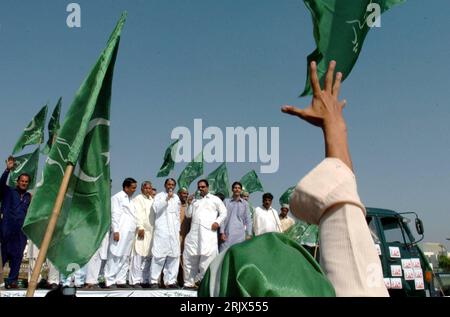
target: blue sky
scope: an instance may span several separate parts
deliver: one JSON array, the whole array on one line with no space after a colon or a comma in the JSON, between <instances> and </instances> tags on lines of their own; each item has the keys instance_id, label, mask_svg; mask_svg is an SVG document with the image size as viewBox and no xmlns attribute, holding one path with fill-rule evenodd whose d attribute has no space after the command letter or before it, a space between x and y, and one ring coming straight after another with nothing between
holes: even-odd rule
<instances>
[{"instance_id":1,"label":"blue sky","mask_svg":"<svg viewBox=\"0 0 450 317\"><path fill-rule=\"evenodd\" d=\"M128 20L125 26L115 72L112 103L111 152L113 191L119 191L122 179L130 175L140 181L150 179L161 190L163 179L155 179L173 128L183 126L193 129L194 118L202 118L204 126L231 127L280 127L280 167L277 173L260 175L264 187L278 199L284 190L293 185L323 158L324 152L321 131L280 113L280 106L287 103L306 107L310 98L297 98L304 86L307 56L315 49L310 15L301 0L230 0L226 1L191 0L77 1L82 7L82 28L70 30L66 24L66 7L71 1L53 0L23 1L1 0L0 5L0 96L1 122L0 157L7 158L24 127L41 106L48 102L51 112L59 96L63 96L63 114L67 111L76 91L96 60L122 11L128 10ZM426 240L450 244L445 239L450 237L450 164L450 113L448 101L450 43L445 35L449 28L448 15L450 2L446 0L423 1L409 0L406 4L394 8L382 16L382 27L370 31L357 64L343 86L342 95L349 101L346 109L351 149L361 197L366 205L418 213L425 223ZM228 167L231 181L237 180L251 169L259 170L260 163L230 163ZM219 163L205 165L205 174L215 170ZM255 193L252 199L255 205L260 203L260 193ZM179 164L172 175L177 177L184 164Z\"/></svg>"}]
</instances>

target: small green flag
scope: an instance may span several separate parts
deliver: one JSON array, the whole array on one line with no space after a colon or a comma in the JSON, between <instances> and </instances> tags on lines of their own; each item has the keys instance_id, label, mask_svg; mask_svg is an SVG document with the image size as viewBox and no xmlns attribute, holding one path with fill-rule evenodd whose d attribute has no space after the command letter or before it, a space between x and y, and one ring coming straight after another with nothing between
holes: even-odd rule
<instances>
[{"instance_id":1,"label":"small green flag","mask_svg":"<svg viewBox=\"0 0 450 317\"><path fill-rule=\"evenodd\" d=\"M198 155L194 160L187 165L180 175L178 179L178 184L179 188L184 188L189 189L189 187L194 180L203 174L203 152L202 152L198 154Z\"/></svg>"},{"instance_id":2,"label":"small green flag","mask_svg":"<svg viewBox=\"0 0 450 317\"><path fill-rule=\"evenodd\" d=\"M76 166L70 181L61 212L48 251L47 256L62 274L67 275L72 272L74 265L81 267L85 265L100 246L106 233L110 229L111 219L111 206L109 138L111 93L114 68L119 46L121 32L127 16L123 14L108 42L107 46L90 73L78 91L65 119L55 143L51 149L44 169L43 178L30 205L23 229L36 246L40 246L44 236L67 164L70 163Z\"/></svg>"},{"instance_id":3,"label":"small green flag","mask_svg":"<svg viewBox=\"0 0 450 317\"><path fill-rule=\"evenodd\" d=\"M242 177L240 181L243 187L243 191L247 191L250 195L251 194L255 192L264 192L264 191L263 187L258 177L256 172L253 170L248 173Z\"/></svg>"},{"instance_id":4,"label":"small green flag","mask_svg":"<svg viewBox=\"0 0 450 317\"><path fill-rule=\"evenodd\" d=\"M330 60L337 60L336 72L343 72L343 80L348 77L359 56L365 38L371 26L376 26L375 22L381 14L396 5L402 3L407 0L359 0L355 1L343 0L304 0L305 4L310 11L313 19L314 31L314 36L317 47L315 51L307 57L308 67L306 85L301 97L312 94L309 75L310 73L309 69L311 61L316 61L320 82L323 88L324 81Z\"/></svg>"},{"instance_id":5,"label":"small green flag","mask_svg":"<svg viewBox=\"0 0 450 317\"><path fill-rule=\"evenodd\" d=\"M166 150L165 152L163 165L161 167L157 175L158 179L160 177L167 177L174 168L175 164L174 159L176 157L176 153L179 140L177 140L171 144Z\"/></svg>"},{"instance_id":6,"label":"small green flag","mask_svg":"<svg viewBox=\"0 0 450 317\"><path fill-rule=\"evenodd\" d=\"M230 188L228 174L227 170L226 163L224 162L214 171L207 176L207 179L209 183L209 191L213 194L222 193L225 197L226 198L230 197Z\"/></svg>"},{"instance_id":7,"label":"small green flag","mask_svg":"<svg viewBox=\"0 0 450 317\"><path fill-rule=\"evenodd\" d=\"M59 98L57 105L56 105L49 122L48 125L48 129L49 137L48 141L43 150L43 154L48 154L53 144L55 143L58 131L60 127L60 122L59 124L62 102L62 98Z\"/></svg>"},{"instance_id":8,"label":"small green flag","mask_svg":"<svg viewBox=\"0 0 450 317\"><path fill-rule=\"evenodd\" d=\"M279 200L280 206L282 206L284 204L289 204L290 202L290 198L295 189L296 186L293 186L286 190L282 195Z\"/></svg>"},{"instance_id":9,"label":"small green flag","mask_svg":"<svg viewBox=\"0 0 450 317\"><path fill-rule=\"evenodd\" d=\"M39 147L32 153L23 155L15 158L15 168L10 173L8 185L12 187L16 187L16 183L17 179L21 174L25 173L31 176L29 186L29 190L31 190L35 187L36 181L36 177L38 168L39 160Z\"/></svg>"},{"instance_id":10,"label":"small green flag","mask_svg":"<svg viewBox=\"0 0 450 317\"><path fill-rule=\"evenodd\" d=\"M32 120L24 130L21 136L14 147L12 155L14 155L20 152L25 146L29 145L38 144L42 144L44 141L44 129L48 107L46 104Z\"/></svg>"},{"instance_id":11,"label":"small green flag","mask_svg":"<svg viewBox=\"0 0 450 317\"><path fill-rule=\"evenodd\" d=\"M319 244L319 227L316 225L310 225L305 222L301 221L297 221L294 225L289 228L284 234L293 240L302 245L306 245L312 247L314 247Z\"/></svg>"}]
</instances>

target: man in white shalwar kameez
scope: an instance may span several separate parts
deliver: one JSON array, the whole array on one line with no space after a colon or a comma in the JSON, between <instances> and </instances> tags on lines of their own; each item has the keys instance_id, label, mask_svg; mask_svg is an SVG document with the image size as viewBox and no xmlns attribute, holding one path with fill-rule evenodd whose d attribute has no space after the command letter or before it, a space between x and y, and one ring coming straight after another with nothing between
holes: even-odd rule
<instances>
[{"instance_id":1,"label":"man in white shalwar kameez","mask_svg":"<svg viewBox=\"0 0 450 317\"><path fill-rule=\"evenodd\" d=\"M115 285L120 288L126 288L126 279L129 267L129 260L137 227L136 218L136 210L133 202L132 197L137 187L137 181L131 178L127 178L123 183L123 190L112 197L111 202L111 211L112 219L110 243L108 257L105 269L106 288Z\"/></svg>"},{"instance_id":2,"label":"man in white shalwar kameez","mask_svg":"<svg viewBox=\"0 0 450 317\"><path fill-rule=\"evenodd\" d=\"M164 274L164 285L169 288L177 288L177 277L179 268L180 254L180 242L179 238L180 226L180 201L178 196L174 192L176 181L170 178L166 180L164 185L166 191L160 193L155 196L152 208L154 212L155 219L153 240L151 252L152 256L151 267L151 282L150 288L157 288L162 270Z\"/></svg>"},{"instance_id":3,"label":"man in white shalwar kameez","mask_svg":"<svg viewBox=\"0 0 450 317\"><path fill-rule=\"evenodd\" d=\"M227 210L220 198L209 193L209 185L207 180L201 180L197 183L201 198L193 200L193 196L188 200L192 201L186 212L186 217L191 218L191 229L185 240L185 245L183 254L184 268L184 287L189 288L195 288L199 284L210 264L218 254L218 239L217 230L227 216Z\"/></svg>"},{"instance_id":4,"label":"man in white shalwar kameez","mask_svg":"<svg viewBox=\"0 0 450 317\"><path fill-rule=\"evenodd\" d=\"M253 229L256 236L261 235L268 232L282 232L282 228L281 224L277 210L272 207L273 195L269 193L265 193L263 196L263 207L257 207L254 214L253 221Z\"/></svg>"},{"instance_id":5,"label":"man in white shalwar kameez","mask_svg":"<svg viewBox=\"0 0 450 317\"><path fill-rule=\"evenodd\" d=\"M154 213L152 207L154 199L151 197L152 191L152 182L146 181L141 184L141 193L133 201L135 205L137 214L137 228L138 230L135 237L134 247L132 252L129 275L129 283L136 288L149 285L150 283L151 246L153 237Z\"/></svg>"}]
</instances>

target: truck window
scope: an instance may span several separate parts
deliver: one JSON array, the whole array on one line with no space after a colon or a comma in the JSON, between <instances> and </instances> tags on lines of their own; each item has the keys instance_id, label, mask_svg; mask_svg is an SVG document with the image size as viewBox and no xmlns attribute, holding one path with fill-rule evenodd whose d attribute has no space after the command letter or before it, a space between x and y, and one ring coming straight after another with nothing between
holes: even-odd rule
<instances>
[{"instance_id":1,"label":"truck window","mask_svg":"<svg viewBox=\"0 0 450 317\"><path fill-rule=\"evenodd\" d=\"M380 240L378 236L376 223L375 222L375 218L368 216L367 218L366 216L366 221L367 221L370 232L373 240L375 244L380 244Z\"/></svg>"},{"instance_id":2,"label":"truck window","mask_svg":"<svg viewBox=\"0 0 450 317\"><path fill-rule=\"evenodd\" d=\"M385 218L381 218L381 221L385 237L387 243L399 243L403 244L406 243L410 243L409 238L405 235L404 234L402 226L398 218L394 217L383 217Z\"/></svg>"}]
</instances>

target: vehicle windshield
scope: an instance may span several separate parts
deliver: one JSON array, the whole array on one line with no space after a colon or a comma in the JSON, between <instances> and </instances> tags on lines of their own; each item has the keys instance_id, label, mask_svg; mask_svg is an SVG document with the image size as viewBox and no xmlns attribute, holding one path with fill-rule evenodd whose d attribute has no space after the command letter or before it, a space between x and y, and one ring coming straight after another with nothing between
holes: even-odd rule
<instances>
[{"instance_id":1,"label":"vehicle windshield","mask_svg":"<svg viewBox=\"0 0 450 317\"><path fill-rule=\"evenodd\" d=\"M384 232L385 238L387 243L394 243L407 244L411 243L409 237L404 230L403 225L398 217L382 217L381 221Z\"/></svg>"},{"instance_id":2,"label":"vehicle windshield","mask_svg":"<svg viewBox=\"0 0 450 317\"><path fill-rule=\"evenodd\" d=\"M434 283L435 291L440 293L440 295L445 296L450 296L450 272L448 273L435 273L434 278Z\"/></svg>"}]
</instances>

